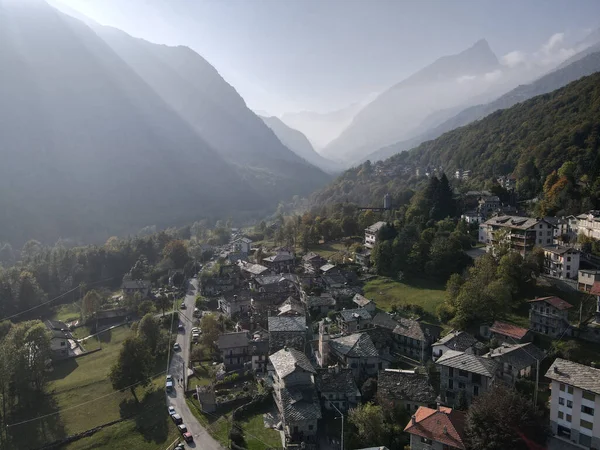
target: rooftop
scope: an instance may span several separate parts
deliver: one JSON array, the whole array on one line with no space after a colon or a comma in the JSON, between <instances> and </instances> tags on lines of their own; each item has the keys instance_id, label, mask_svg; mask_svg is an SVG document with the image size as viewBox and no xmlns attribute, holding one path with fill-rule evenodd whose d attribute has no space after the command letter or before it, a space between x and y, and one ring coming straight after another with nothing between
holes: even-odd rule
<instances>
[{"instance_id":1,"label":"rooftop","mask_svg":"<svg viewBox=\"0 0 600 450\"><path fill-rule=\"evenodd\" d=\"M355 333L349 335L330 340L330 347L339 354L350 357L371 357L380 356L369 335L365 333Z\"/></svg>"},{"instance_id":2,"label":"rooftop","mask_svg":"<svg viewBox=\"0 0 600 450\"><path fill-rule=\"evenodd\" d=\"M539 361L541 362L546 356L544 352L531 343L525 343L523 344L515 344L511 345L505 344L487 353L484 357L510 364L515 369L520 370L533 365Z\"/></svg>"},{"instance_id":3,"label":"rooftop","mask_svg":"<svg viewBox=\"0 0 600 450\"><path fill-rule=\"evenodd\" d=\"M268 271L269 269L263 265L246 263L241 265L241 269L245 271L254 275L260 275Z\"/></svg>"},{"instance_id":4,"label":"rooftop","mask_svg":"<svg viewBox=\"0 0 600 450\"><path fill-rule=\"evenodd\" d=\"M386 222L382 221L379 221L366 228L365 232L375 233L379 232L380 229L386 225Z\"/></svg>"},{"instance_id":5,"label":"rooftop","mask_svg":"<svg viewBox=\"0 0 600 450\"><path fill-rule=\"evenodd\" d=\"M357 308L353 309L349 309L340 311L340 315L343 321L347 322L359 320L371 320L372 318L370 314L366 309L362 308Z\"/></svg>"},{"instance_id":6,"label":"rooftop","mask_svg":"<svg viewBox=\"0 0 600 450\"><path fill-rule=\"evenodd\" d=\"M590 291L590 294L595 295L599 295L600 297L600 283L599 281L595 281Z\"/></svg>"},{"instance_id":7,"label":"rooftop","mask_svg":"<svg viewBox=\"0 0 600 450\"><path fill-rule=\"evenodd\" d=\"M559 297L553 296L548 297L542 297L527 301L530 303L541 302L545 302L549 304L559 310L564 310L569 309L574 306Z\"/></svg>"},{"instance_id":8,"label":"rooftop","mask_svg":"<svg viewBox=\"0 0 600 450\"><path fill-rule=\"evenodd\" d=\"M462 352L453 350L449 350L436 360L436 364L454 368L482 375L491 378L494 376L496 369L496 362L491 359Z\"/></svg>"},{"instance_id":9,"label":"rooftop","mask_svg":"<svg viewBox=\"0 0 600 450\"><path fill-rule=\"evenodd\" d=\"M263 260L264 261L272 263L275 262L281 262L290 261L294 259L294 255L288 254L280 253L275 255L268 257Z\"/></svg>"},{"instance_id":10,"label":"rooftop","mask_svg":"<svg viewBox=\"0 0 600 450\"><path fill-rule=\"evenodd\" d=\"M317 369L317 374L315 380L318 391L322 393L327 392L331 392L344 393L350 395L360 395L360 392L353 378L352 369L348 368L330 367L328 368Z\"/></svg>"},{"instance_id":11,"label":"rooftop","mask_svg":"<svg viewBox=\"0 0 600 450\"><path fill-rule=\"evenodd\" d=\"M125 289L150 289L152 283L148 280L124 280L122 284L122 288Z\"/></svg>"},{"instance_id":12,"label":"rooftop","mask_svg":"<svg viewBox=\"0 0 600 450\"><path fill-rule=\"evenodd\" d=\"M499 321L495 321L490 329L490 333L491 332L512 338L518 340L522 339L527 334L529 330L509 323Z\"/></svg>"},{"instance_id":13,"label":"rooftop","mask_svg":"<svg viewBox=\"0 0 600 450\"><path fill-rule=\"evenodd\" d=\"M559 255L562 255L568 253L579 253L579 250L575 249L574 247L558 245L554 245L548 245L543 247L544 251Z\"/></svg>"},{"instance_id":14,"label":"rooftop","mask_svg":"<svg viewBox=\"0 0 600 450\"><path fill-rule=\"evenodd\" d=\"M309 308L313 308L323 306L335 306L336 300L330 295L323 295L319 296L309 296L307 299L307 304Z\"/></svg>"},{"instance_id":15,"label":"rooftop","mask_svg":"<svg viewBox=\"0 0 600 450\"><path fill-rule=\"evenodd\" d=\"M404 431L447 445L453 448L466 449L464 442L465 432L466 414L446 407L441 407L438 409L433 409L421 406L412 417L411 420L405 428Z\"/></svg>"},{"instance_id":16,"label":"rooftop","mask_svg":"<svg viewBox=\"0 0 600 450\"><path fill-rule=\"evenodd\" d=\"M364 307L374 302L360 294L356 294L353 299L353 302L359 306L360 307Z\"/></svg>"},{"instance_id":17,"label":"rooftop","mask_svg":"<svg viewBox=\"0 0 600 450\"><path fill-rule=\"evenodd\" d=\"M68 329L68 327L64 322L56 320L46 320L44 323L46 327L50 330L64 330Z\"/></svg>"},{"instance_id":18,"label":"rooftop","mask_svg":"<svg viewBox=\"0 0 600 450\"><path fill-rule=\"evenodd\" d=\"M528 217L512 216L505 215L505 216L494 217L486 221L485 224L489 225L498 226L516 229L526 230L532 228L539 223L542 219L532 218Z\"/></svg>"},{"instance_id":19,"label":"rooftop","mask_svg":"<svg viewBox=\"0 0 600 450\"><path fill-rule=\"evenodd\" d=\"M221 350L230 348L243 347L248 345L249 341L248 331L242 331L240 332L226 333L220 335L217 342L218 346Z\"/></svg>"},{"instance_id":20,"label":"rooftop","mask_svg":"<svg viewBox=\"0 0 600 450\"><path fill-rule=\"evenodd\" d=\"M279 390L283 411L284 418L286 423L308 420L317 420L321 418L321 405L314 385L300 388L296 387L284 387Z\"/></svg>"},{"instance_id":21,"label":"rooftop","mask_svg":"<svg viewBox=\"0 0 600 450\"><path fill-rule=\"evenodd\" d=\"M269 332L306 332L306 318L303 316L279 316L275 317L271 316L272 317L268 317L268 326Z\"/></svg>"},{"instance_id":22,"label":"rooftop","mask_svg":"<svg viewBox=\"0 0 600 450\"><path fill-rule=\"evenodd\" d=\"M293 348L286 347L269 356L269 360L273 366L278 377L282 379L293 373L298 369L300 369L307 372L316 373L314 368L305 354L298 350Z\"/></svg>"},{"instance_id":23,"label":"rooftop","mask_svg":"<svg viewBox=\"0 0 600 450\"><path fill-rule=\"evenodd\" d=\"M310 252L305 255L302 258L303 261L309 261L325 259L322 256L314 252Z\"/></svg>"},{"instance_id":24,"label":"rooftop","mask_svg":"<svg viewBox=\"0 0 600 450\"><path fill-rule=\"evenodd\" d=\"M463 352L474 345L479 342L475 337L468 333L463 331L451 331L450 333L439 340L432 345L444 345L450 349L458 351Z\"/></svg>"},{"instance_id":25,"label":"rooftop","mask_svg":"<svg viewBox=\"0 0 600 450\"><path fill-rule=\"evenodd\" d=\"M392 369L387 369L379 372L378 379L378 395L385 399L406 401L405 400L422 403L435 403L437 395L427 375L408 371L403 371Z\"/></svg>"},{"instance_id":26,"label":"rooftop","mask_svg":"<svg viewBox=\"0 0 600 450\"><path fill-rule=\"evenodd\" d=\"M325 273L335 268L335 264L327 263L320 267L319 269L321 272L325 272Z\"/></svg>"},{"instance_id":27,"label":"rooftop","mask_svg":"<svg viewBox=\"0 0 600 450\"><path fill-rule=\"evenodd\" d=\"M549 379L563 383L600 395L600 370L589 366L584 365L560 358L557 358L551 366L545 375Z\"/></svg>"}]
</instances>

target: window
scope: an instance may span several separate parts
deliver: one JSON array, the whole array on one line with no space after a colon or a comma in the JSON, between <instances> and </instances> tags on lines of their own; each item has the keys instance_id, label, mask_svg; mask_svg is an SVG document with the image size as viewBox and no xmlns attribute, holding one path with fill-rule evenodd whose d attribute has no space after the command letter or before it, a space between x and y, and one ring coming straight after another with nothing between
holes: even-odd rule
<instances>
[{"instance_id":1,"label":"window","mask_svg":"<svg viewBox=\"0 0 600 450\"><path fill-rule=\"evenodd\" d=\"M591 440L591 436L583 435L585 434L580 434L579 437L579 443L587 448L590 448L592 443Z\"/></svg>"},{"instance_id":2,"label":"window","mask_svg":"<svg viewBox=\"0 0 600 450\"><path fill-rule=\"evenodd\" d=\"M479 394L479 386L475 385L474 387L473 385L473 394L474 396L478 396Z\"/></svg>"},{"instance_id":3,"label":"window","mask_svg":"<svg viewBox=\"0 0 600 450\"><path fill-rule=\"evenodd\" d=\"M461 377L468 378L468 372L463 370L459 369L459 376Z\"/></svg>"},{"instance_id":4,"label":"window","mask_svg":"<svg viewBox=\"0 0 600 450\"><path fill-rule=\"evenodd\" d=\"M570 268L570 265L567 265L567 270L570 270L571 266Z\"/></svg>"},{"instance_id":5,"label":"window","mask_svg":"<svg viewBox=\"0 0 600 450\"><path fill-rule=\"evenodd\" d=\"M538 239L538 244L542 244L542 239Z\"/></svg>"},{"instance_id":6,"label":"window","mask_svg":"<svg viewBox=\"0 0 600 450\"><path fill-rule=\"evenodd\" d=\"M546 240L547 244L551 244L552 240L553 239L549 238Z\"/></svg>"},{"instance_id":7,"label":"window","mask_svg":"<svg viewBox=\"0 0 600 450\"><path fill-rule=\"evenodd\" d=\"M569 255L567 258L567 262L570 262L571 261L571 257Z\"/></svg>"},{"instance_id":8,"label":"window","mask_svg":"<svg viewBox=\"0 0 600 450\"><path fill-rule=\"evenodd\" d=\"M587 400L591 401L595 401L595 394L592 393L587 391L585 391L582 393L582 397Z\"/></svg>"},{"instance_id":9,"label":"window","mask_svg":"<svg viewBox=\"0 0 600 450\"><path fill-rule=\"evenodd\" d=\"M458 385L459 389L465 389L465 384L461 382L459 382Z\"/></svg>"},{"instance_id":10,"label":"window","mask_svg":"<svg viewBox=\"0 0 600 450\"><path fill-rule=\"evenodd\" d=\"M562 411L558 411L558 418L560 419L564 419L564 413Z\"/></svg>"},{"instance_id":11,"label":"window","mask_svg":"<svg viewBox=\"0 0 600 450\"><path fill-rule=\"evenodd\" d=\"M547 232L547 236L551 236L552 234L552 233L549 229Z\"/></svg>"},{"instance_id":12,"label":"window","mask_svg":"<svg viewBox=\"0 0 600 450\"><path fill-rule=\"evenodd\" d=\"M571 400L567 400L567 406L568 408L572 408L573 402Z\"/></svg>"},{"instance_id":13,"label":"window","mask_svg":"<svg viewBox=\"0 0 600 450\"><path fill-rule=\"evenodd\" d=\"M453 385L453 380L451 379L449 379L448 383L448 387L449 389L453 389L454 388Z\"/></svg>"},{"instance_id":14,"label":"window","mask_svg":"<svg viewBox=\"0 0 600 450\"><path fill-rule=\"evenodd\" d=\"M572 423L572 415L568 414L566 414L566 421L570 423L571 421Z\"/></svg>"},{"instance_id":15,"label":"window","mask_svg":"<svg viewBox=\"0 0 600 450\"><path fill-rule=\"evenodd\" d=\"M581 408L581 412L592 416L594 415L594 408L593 408L586 406L582 405Z\"/></svg>"},{"instance_id":16,"label":"window","mask_svg":"<svg viewBox=\"0 0 600 450\"><path fill-rule=\"evenodd\" d=\"M568 386L567 388L567 392L572 395L574 393L574 389L573 386Z\"/></svg>"},{"instance_id":17,"label":"window","mask_svg":"<svg viewBox=\"0 0 600 450\"><path fill-rule=\"evenodd\" d=\"M449 369L448 367L448 371L449 377L453 377L454 375L454 370L451 366Z\"/></svg>"},{"instance_id":18,"label":"window","mask_svg":"<svg viewBox=\"0 0 600 450\"><path fill-rule=\"evenodd\" d=\"M314 426L313 425L309 425L308 428L309 430L313 430Z\"/></svg>"},{"instance_id":19,"label":"window","mask_svg":"<svg viewBox=\"0 0 600 450\"><path fill-rule=\"evenodd\" d=\"M421 436L421 441L422 443L431 445L432 444L432 440L422 437Z\"/></svg>"},{"instance_id":20,"label":"window","mask_svg":"<svg viewBox=\"0 0 600 450\"><path fill-rule=\"evenodd\" d=\"M583 428L585 428L591 430L593 429L593 423L585 420L581 420L580 422L580 426Z\"/></svg>"},{"instance_id":21,"label":"window","mask_svg":"<svg viewBox=\"0 0 600 450\"><path fill-rule=\"evenodd\" d=\"M559 405L564 405L565 403L565 399L561 397L559 397L559 401L558 399Z\"/></svg>"}]
</instances>

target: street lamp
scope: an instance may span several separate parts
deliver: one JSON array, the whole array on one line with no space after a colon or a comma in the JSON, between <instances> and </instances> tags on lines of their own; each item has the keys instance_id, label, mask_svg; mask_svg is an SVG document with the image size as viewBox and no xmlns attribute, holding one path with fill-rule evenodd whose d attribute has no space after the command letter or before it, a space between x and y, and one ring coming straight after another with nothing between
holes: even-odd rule
<instances>
[{"instance_id":1,"label":"street lamp","mask_svg":"<svg viewBox=\"0 0 600 450\"><path fill-rule=\"evenodd\" d=\"M344 450L344 415L330 400L326 399L335 410L340 414L341 418L341 446L340 444L341 450Z\"/></svg>"}]
</instances>

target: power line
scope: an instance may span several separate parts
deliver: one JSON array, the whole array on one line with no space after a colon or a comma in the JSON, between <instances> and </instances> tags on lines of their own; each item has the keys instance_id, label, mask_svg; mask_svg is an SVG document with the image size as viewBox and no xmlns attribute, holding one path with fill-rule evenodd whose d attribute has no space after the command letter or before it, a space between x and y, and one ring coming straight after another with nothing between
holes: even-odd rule
<instances>
[{"instance_id":1,"label":"power line","mask_svg":"<svg viewBox=\"0 0 600 450\"><path fill-rule=\"evenodd\" d=\"M76 286L76 287L60 295L38 305L26 310L1 319L0 321L8 320L26 313L38 308L63 297L72 292L80 288L80 286ZM118 277L113 277L95 282L86 286L91 286L107 281L117 278Z\"/></svg>"}]
</instances>

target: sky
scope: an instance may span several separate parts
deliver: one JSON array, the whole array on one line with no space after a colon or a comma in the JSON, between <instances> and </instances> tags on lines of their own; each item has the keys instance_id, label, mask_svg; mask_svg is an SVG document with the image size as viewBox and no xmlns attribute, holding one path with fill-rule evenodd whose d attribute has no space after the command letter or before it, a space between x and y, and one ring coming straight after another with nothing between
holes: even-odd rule
<instances>
[{"instance_id":1,"label":"sky","mask_svg":"<svg viewBox=\"0 0 600 450\"><path fill-rule=\"evenodd\" d=\"M482 38L486 39L499 59L508 66L534 60L544 63L573 54L573 45L600 25L600 0L420 0L414 1L364 0L59 0L64 4L102 24L116 27L134 36L167 45L187 45L207 59L231 85L235 87L253 110L273 115L305 110L320 112L332 111L363 100L382 91L442 56L460 52Z\"/></svg>"}]
</instances>

